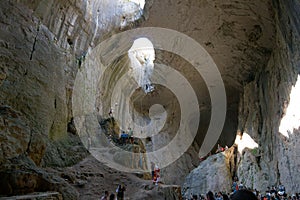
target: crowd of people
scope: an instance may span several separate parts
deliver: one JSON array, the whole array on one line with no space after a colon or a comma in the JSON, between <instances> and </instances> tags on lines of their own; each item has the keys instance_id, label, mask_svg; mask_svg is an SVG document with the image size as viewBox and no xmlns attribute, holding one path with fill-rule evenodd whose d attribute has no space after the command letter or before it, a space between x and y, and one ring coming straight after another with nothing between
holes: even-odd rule
<instances>
[{"instance_id":1,"label":"crowd of people","mask_svg":"<svg viewBox=\"0 0 300 200\"><path fill-rule=\"evenodd\" d=\"M232 185L232 192L230 193L220 192L214 193L210 191L206 194L205 195L201 194L197 195L198 194L190 194L190 198L187 199L190 200L300 200L300 194L298 193L294 193L296 194L289 195L285 192L285 188L283 185L268 187L268 188L265 192L265 193L259 191L255 189L246 188L242 183L238 184L235 180Z\"/></svg>"},{"instance_id":2,"label":"crowd of people","mask_svg":"<svg viewBox=\"0 0 300 200\"><path fill-rule=\"evenodd\" d=\"M244 186L242 182L238 182L237 177L233 181L231 193L221 192L221 191L213 193L214 192L210 191L205 195L201 194L190 194L190 197L185 200L300 200L300 193L297 193L289 195L285 192L285 188L283 185L268 187L265 192L261 192L255 189L251 189ZM99 199L104 200L124 200L124 193L126 190L125 186L119 185L116 190L116 194L105 191L103 196ZM120 134L117 142L121 145L128 144L134 144L133 130L129 127L127 131L122 130ZM155 163L151 162L152 180L154 185L158 185L160 181L160 170ZM215 153L219 153L228 150L228 146L222 147L219 143ZM202 161L213 154L211 151L209 154L204 157L200 158L200 161ZM110 110L109 115L111 117L113 117L113 112L114 111Z\"/></svg>"},{"instance_id":3,"label":"crowd of people","mask_svg":"<svg viewBox=\"0 0 300 200\"><path fill-rule=\"evenodd\" d=\"M133 135L133 130L129 127L127 132L123 131L125 130L121 131L120 138L121 142L121 146L122 145L130 143L133 143L133 138L134 140Z\"/></svg>"},{"instance_id":4,"label":"crowd of people","mask_svg":"<svg viewBox=\"0 0 300 200\"><path fill-rule=\"evenodd\" d=\"M117 189L116 190L116 194L112 193L110 193L107 191L105 191L103 195L100 199L101 200L124 200L124 194L126 190L125 186L124 185L122 186L123 185L118 185Z\"/></svg>"}]
</instances>

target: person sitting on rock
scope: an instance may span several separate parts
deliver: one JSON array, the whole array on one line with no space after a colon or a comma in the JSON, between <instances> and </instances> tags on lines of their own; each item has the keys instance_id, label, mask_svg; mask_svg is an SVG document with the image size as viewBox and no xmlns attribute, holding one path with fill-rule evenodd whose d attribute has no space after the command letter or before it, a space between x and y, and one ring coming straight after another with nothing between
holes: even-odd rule
<instances>
[{"instance_id":1,"label":"person sitting on rock","mask_svg":"<svg viewBox=\"0 0 300 200\"><path fill-rule=\"evenodd\" d=\"M125 144L126 144L128 138L128 134L125 133L125 131L122 131L121 136L121 141L122 145Z\"/></svg>"},{"instance_id":2,"label":"person sitting on rock","mask_svg":"<svg viewBox=\"0 0 300 200\"><path fill-rule=\"evenodd\" d=\"M216 153L223 152L224 150L225 149L221 146L220 145L219 143L216 151Z\"/></svg>"}]
</instances>

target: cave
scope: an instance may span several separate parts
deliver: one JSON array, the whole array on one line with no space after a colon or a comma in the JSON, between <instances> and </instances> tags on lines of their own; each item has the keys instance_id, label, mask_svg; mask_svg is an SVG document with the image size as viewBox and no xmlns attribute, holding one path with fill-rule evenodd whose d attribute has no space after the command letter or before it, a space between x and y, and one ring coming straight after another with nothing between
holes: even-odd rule
<instances>
[{"instance_id":1,"label":"cave","mask_svg":"<svg viewBox=\"0 0 300 200\"><path fill-rule=\"evenodd\" d=\"M210 191L231 193L233 182L237 181L250 190L256 189L264 193L269 187L284 185L288 196L300 192L300 115L298 106L300 99L300 2L296 0L240 0L236 1L178 0L109 0L92 1L82 0L44 0L40 1L20 0L0 1L0 147L0 199L7 197L25 199L27 195L36 195L42 199L98 199L107 191L114 194L119 184L126 186L125 199L176 199L189 198L190 194L201 195ZM153 169L155 165L160 168L160 179L153 182Z\"/></svg>"}]
</instances>

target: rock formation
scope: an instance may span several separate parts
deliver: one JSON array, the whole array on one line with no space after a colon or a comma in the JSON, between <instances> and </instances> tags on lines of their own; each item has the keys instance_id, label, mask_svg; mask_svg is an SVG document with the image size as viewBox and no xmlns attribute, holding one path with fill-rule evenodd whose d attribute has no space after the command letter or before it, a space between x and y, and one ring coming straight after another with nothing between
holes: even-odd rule
<instances>
[{"instance_id":1,"label":"rock formation","mask_svg":"<svg viewBox=\"0 0 300 200\"><path fill-rule=\"evenodd\" d=\"M299 55L297 55L299 50L299 20L295 17L299 15L299 3L294 1L273 1L274 14L275 18L274 22L276 31L274 47L269 60L264 67L258 70L254 73L253 80L243 85L243 92L240 98L238 118L238 138L243 138L242 134L249 134L254 141L258 144L258 148L254 149L245 148L242 152L237 152L237 172L235 173L239 178L247 187L260 189L264 192L268 186L283 184L285 185L288 193L298 192L299 188L299 163L297 157L299 153L299 132L298 128L294 129L288 137L279 132L279 128L282 117L285 115L287 105L289 104L292 86L296 84L299 72ZM199 190L203 189L207 187L200 187ZM219 186L213 189L219 189Z\"/></svg>"},{"instance_id":2,"label":"rock formation","mask_svg":"<svg viewBox=\"0 0 300 200\"><path fill-rule=\"evenodd\" d=\"M251 155L251 151L247 150L241 156L238 171L240 177L246 184L255 188L261 188L266 189L266 185L273 185L284 184L288 192L296 192L299 188L299 164L297 156L300 152L298 145L299 141L299 130L295 129L288 138L279 132L280 122L286 111L286 104L289 104L292 86L296 84L299 72L299 56L297 52L300 50L299 41L299 20L295 18L300 12L298 9L300 4L293 1L275 1L274 5L276 20L276 46L266 67L255 76L255 79L244 87L244 93L241 99L239 111L239 130L247 133L259 144L258 153L255 155Z\"/></svg>"},{"instance_id":3,"label":"rock formation","mask_svg":"<svg viewBox=\"0 0 300 200\"><path fill-rule=\"evenodd\" d=\"M85 0L44 0L40 1L20 0L0 1L0 174L2 178L0 190L0 195L17 195L35 192L58 191L66 199L76 199L82 197L83 190L71 186L73 182L60 173L61 168L74 165L89 155L86 148L89 144L97 144L100 126L98 122L108 117L109 110L113 108L113 115L122 119L118 123L122 129L128 129L128 125L151 127L146 131L157 135L142 138L143 144L148 152L154 151L167 145L175 136L182 120L191 126L195 122L199 126L194 140L181 157L162 170L164 183L182 185L186 192L204 192L208 190L228 190L233 176L237 176L249 187L264 189L269 185L284 184L289 192L296 192L299 188L299 125L287 136L279 132L280 122L286 111L292 86L296 83L300 68L299 61L300 39L300 3L295 0L268 0L218 1L192 0L156 1L148 0L144 6L138 5L136 1L114 0L89 1ZM159 84L154 85L155 90L145 94L141 89L133 90L132 79L121 79L130 68L128 55L119 55L109 62L105 63L105 56L119 48L129 50L133 41L129 40L122 46L116 41L110 48L98 55L99 44L117 33L137 27L161 27L175 30L188 36L203 47L218 68L226 89L227 113L221 136L215 139L223 146L232 146L237 135L242 138L247 134L259 145L256 149L245 148L240 152L233 147L227 152L215 155L199 163L199 153L211 121L213 107L209 90L216 85L206 85L205 78L196 71L191 62L180 56L156 47L154 65L163 64L178 72L187 80L195 95L198 105L193 113L182 119L182 106L171 89ZM147 181L145 187L140 189L145 192L141 196L131 193L132 197L141 198L161 197L180 196L178 186L154 188ZM103 166L104 171L109 174L118 173ZM140 181L127 174L127 178L143 185ZM194 121L197 113L201 113L200 123ZM78 87L78 80L88 81ZM102 79L92 78L96 74L101 74ZM114 91L118 84L123 86ZM118 183L109 181L110 186ZM100 177L97 181L106 182ZM134 125L129 119L136 120ZM130 102L128 107L123 103ZM108 145L101 140L103 146ZM221 178L212 183L217 177Z\"/></svg>"},{"instance_id":4,"label":"rock formation","mask_svg":"<svg viewBox=\"0 0 300 200\"><path fill-rule=\"evenodd\" d=\"M1 40L0 70L1 136L1 173L3 174L1 195L15 195L35 192L56 190L63 194L64 199L76 199L78 195L74 188L58 178L54 173L49 174L39 167L62 167L72 165L78 162L86 156L87 152L80 140L74 133L71 104L72 90L77 70L80 66L86 52L101 38L106 34L119 30L121 24L128 26L141 16L137 5L132 3L122 4L117 1L101 2L94 2L93 6L86 1L46 1L36 2L22 1L1 1L1 26L0 30ZM19 171L20 176L15 176L15 171ZM65 187L73 192L65 191ZM22 169L23 164L27 169ZM115 18L111 19L114 14Z\"/></svg>"}]
</instances>

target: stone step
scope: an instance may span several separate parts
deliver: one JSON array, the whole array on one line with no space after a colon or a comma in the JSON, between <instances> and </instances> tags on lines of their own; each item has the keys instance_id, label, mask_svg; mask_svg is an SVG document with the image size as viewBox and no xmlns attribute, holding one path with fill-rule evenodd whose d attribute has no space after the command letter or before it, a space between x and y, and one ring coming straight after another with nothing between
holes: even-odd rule
<instances>
[{"instance_id":1,"label":"stone step","mask_svg":"<svg viewBox=\"0 0 300 200\"><path fill-rule=\"evenodd\" d=\"M47 192L43 193L34 193L25 195L21 195L8 197L0 197L0 200L32 200L63 200L62 195L60 193L56 192Z\"/></svg>"}]
</instances>

